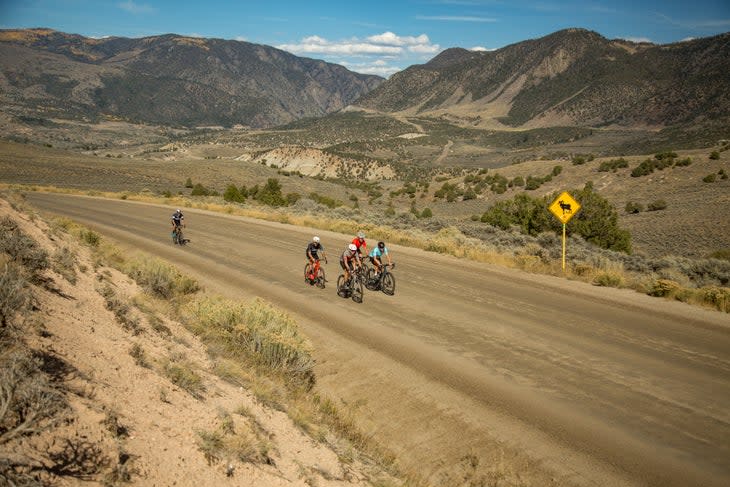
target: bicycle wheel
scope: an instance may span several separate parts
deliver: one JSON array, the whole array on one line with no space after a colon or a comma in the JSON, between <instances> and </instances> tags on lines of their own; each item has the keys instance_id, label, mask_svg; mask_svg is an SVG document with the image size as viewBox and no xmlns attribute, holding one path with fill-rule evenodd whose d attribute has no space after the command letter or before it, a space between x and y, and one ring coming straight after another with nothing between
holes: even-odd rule
<instances>
[{"instance_id":1,"label":"bicycle wheel","mask_svg":"<svg viewBox=\"0 0 730 487\"><path fill-rule=\"evenodd\" d=\"M305 283L309 283L309 275L311 271L311 265L310 263L306 263L304 269L304 279Z\"/></svg>"},{"instance_id":2,"label":"bicycle wheel","mask_svg":"<svg viewBox=\"0 0 730 487\"><path fill-rule=\"evenodd\" d=\"M347 290L345 286L345 281L344 274L343 276L342 274L338 276L337 283L337 294L341 297L346 298L347 296Z\"/></svg>"},{"instance_id":3,"label":"bicycle wheel","mask_svg":"<svg viewBox=\"0 0 730 487\"><path fill-rule=\"evenodd\" d=\"M178 231L178 241L179 245L183 246L184 245L188 242L187 241L184 237L182 232L180 231Z\"/></svg>"},{"instance_id":4,"label":"bicycle wheel","mask_svg":"<svg viewBox=\"0 0 730 487\"><path fill-rule=\"evenodd\" d=\"M395 279L392 274L388 272L382 276L382 280L381 284L382 290L385 294L390 295L394 295L395 289Z\"/></svg>"},{"instance_id":5,"label":"bicycle wheel","mask_svg":"<svg viewBox=\"0 0 730 487\"><path fill-rule=\"evenodd\" d=\"M353 280L351 292L352 292L352 300L358 303L363 303L363 295L364 295L362 278L358 277Z\"/></svg>"},{"instance_id":6,"label":"bicycle wheel","mask_svg":"<svg viewBox=\"0 0 730 487\"><path fill-rule=\"evenodd\" d=\"M326 280L325 277L325 273L324 268L320 267L317 278L316 279L316 284L320 289L324 289Z\"/></svg>"},{"instance_id":7,"label":"bicycle wheel","mask_svg":"<svg viewBox=\"0 0 730 487\"><path fill-rule=\"evenodd\" d=\"M375 268L369 267L365 276L365 287L370 290L374 291L377 290L378 285L378 281L375 275Z\"/></svg>"}]
</instances>

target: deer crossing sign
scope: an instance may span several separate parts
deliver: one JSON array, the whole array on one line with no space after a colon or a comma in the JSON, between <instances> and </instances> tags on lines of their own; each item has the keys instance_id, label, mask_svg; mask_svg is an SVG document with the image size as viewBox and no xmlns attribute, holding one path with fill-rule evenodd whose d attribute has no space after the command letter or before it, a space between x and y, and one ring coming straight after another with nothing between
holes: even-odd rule
<instances>
[{"instance_id":1,"label":"deer crossing sign","mask_svg":"<svg viewBox=\"0 0 730 487\"><path fill-rule=\"evenodd\" d=\"M581 206L569 193L564 191L555 200L549 207L549 209L564 225L577 213Z\"/></svg>"}]
</instances>

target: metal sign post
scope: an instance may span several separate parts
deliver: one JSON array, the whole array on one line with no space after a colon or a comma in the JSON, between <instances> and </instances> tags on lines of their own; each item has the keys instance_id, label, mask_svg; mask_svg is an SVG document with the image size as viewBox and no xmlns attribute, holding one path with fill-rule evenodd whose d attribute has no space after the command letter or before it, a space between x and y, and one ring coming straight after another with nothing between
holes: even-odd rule
<instances>
[{"instance_id":1,"label":"metal sign post","mask_svg":"<svg viewBox=\"0 0 730 487\"><path fill-rule=\"evenodd\" d=\"M574 214L578 212L581 206L568 192L563 192L557 197L549 207L549 209L561 222L563 227L562 236L562 270L565 271L566 263L566 223L572 218Z\"/></svg>"}]
</instances>

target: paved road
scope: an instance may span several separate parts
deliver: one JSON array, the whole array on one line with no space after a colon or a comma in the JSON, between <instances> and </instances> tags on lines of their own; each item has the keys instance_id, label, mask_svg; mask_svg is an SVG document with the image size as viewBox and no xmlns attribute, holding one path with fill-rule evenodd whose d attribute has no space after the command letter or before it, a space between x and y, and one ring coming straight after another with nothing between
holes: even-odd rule
<instances>
[{"instance_id":1,"label":"paved road","mask_svg":"<svg viewBox=\"0 0 730 487\"><path fill-rule=\"evenodd\" d=\"M317 349L319 388L343 399L342 409L354 411L358 422L397 454L402 464L448 486L454 479L447 474L467 455L474 454L498 476L518 478L531 485L670 486L730 486L730 316L624 290L606 289L545 276L538 276L390 245L396 263L397 288L395 297L366 291L363 305L335 296L336 254L344 248L350 236L317 231L329 252L328 287L324 291L304 285L301 275L304 248L313 230L195 210L185 210L191 244L183 249L169 243L167 221L173 208L131 202L34 193L27 196L37 208L71 217L132 248L138 248L173 261L186 272L198 277L209 290L245 298L260 296L293 313Z\"/></svg>"}]
</instances>

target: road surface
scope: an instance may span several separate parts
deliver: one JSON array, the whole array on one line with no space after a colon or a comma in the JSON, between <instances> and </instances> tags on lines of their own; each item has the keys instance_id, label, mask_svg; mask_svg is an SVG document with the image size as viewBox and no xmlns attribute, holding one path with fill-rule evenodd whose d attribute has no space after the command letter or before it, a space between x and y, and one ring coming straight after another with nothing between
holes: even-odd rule
<instances>
[{"instance_id":1,"label":"road surface","mask_svg":"<svg viewBox=\"0 0 730 487\"><path fill-rule=\"evenodd\" d=\"M172 262L215 292L247 299L258 295L293 314L316 348L318 388L342 400L342 409L352 411L359 424L396 454L400 464L445 485L456 485L454 473L472 454L491 470L493 478L516 479L528 485L623 486L730 486L730 315L641 295L633 291L601 288L547 276L539 276L389 244L396 265L396 296L366 291L363 305L337 297L334 286L339 269L337 257L352 236L190 209L184 210L191 242L186 248L170 244L168 220L174 208L133 202L30 192L28 201L41 210L67 216L119 241L122 245L152 253ZM322 290L305 285L301 276L306 243L315 233L321 236L329 257L327 289Z\"/></svg>"}]
</instances>

